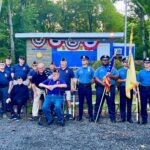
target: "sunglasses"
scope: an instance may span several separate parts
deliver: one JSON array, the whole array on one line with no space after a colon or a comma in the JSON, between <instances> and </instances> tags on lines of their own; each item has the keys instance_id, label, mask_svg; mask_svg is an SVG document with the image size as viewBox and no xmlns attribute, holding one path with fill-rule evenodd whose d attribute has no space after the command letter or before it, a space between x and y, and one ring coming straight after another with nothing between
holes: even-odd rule
<instances>
[{"instance_id":1,"label":"sunglasses","mask_svg":"<svg viewBox=\"0 0 150 150\"><path fill-rule=\"evenodd\" d=\"M102 59L102 61L110 61L107 59Z\"/></svg>"}]
</instances>

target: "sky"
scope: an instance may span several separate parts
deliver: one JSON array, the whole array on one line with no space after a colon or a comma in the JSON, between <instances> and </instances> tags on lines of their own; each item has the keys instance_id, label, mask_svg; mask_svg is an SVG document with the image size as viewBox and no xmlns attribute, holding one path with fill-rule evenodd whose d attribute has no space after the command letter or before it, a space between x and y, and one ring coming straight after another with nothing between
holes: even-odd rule
<instances>
[{"instance_id":1,"label":"sky","mask_svg":"<svg viewBox=\"0 0 150 150\"><path fill-rule=\"evenodd\" d=\"M123 14L124 14L125 8L124 0L119 0L121 1L118 1L114 4L118 12L122 13Z\"/></svg>"}]
</instances>

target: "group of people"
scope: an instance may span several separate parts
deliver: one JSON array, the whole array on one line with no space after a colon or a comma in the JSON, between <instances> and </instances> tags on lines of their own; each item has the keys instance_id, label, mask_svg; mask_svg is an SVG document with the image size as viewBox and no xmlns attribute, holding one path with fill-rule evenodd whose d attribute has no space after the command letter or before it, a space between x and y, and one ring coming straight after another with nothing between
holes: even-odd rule
<instances>
[{"instance_id":1,"label":"group of people","mask_svg":"<svg viewBox=\"0 0 150 150\"><path fill-rule=\"evenodd\" d=\"M82 121L83 117L84 104L84 100L86 99L88 106L89 123L99 119L103 107L99 110L100 105L102 106L104 102L104 99L106 99L110 120L112 123L116 123L115 107L116 83L119 83L120 101L120 121L123 122L128 121L129 123L133 123L132 116L132 108L133 90L131 90L131 99L127 98L125 92L126 80L128 65L128 58L126 57L122 59L122 67L118 70L113 67L110 73L109 71L110 67L110 58L107 54L100 57L101 65L95 71L89 64L89 56L81 56L82 66L75 71L74 71L68 66L66 58L62 58L60 61L60 67L57 69L53 61L50 63L50 67L46 70L43 63L38 63L34 61L31 69L25 62L25 56L19 56L19 62L13 66L11 64L11 58L9 57L6 58L5 62L1 61L0 64L0 97L2 104L1 114L5 117L8 110L12 113L10 119L15 119L20 120L21 118L20 114L22 106L26 103L30 96L33 100L32 111L32 115L31 120L37 120L40 113L44 113L47 119L47 124L49 125L53 123L53 118L52 111L54 111L57 116L57 124L63 126L64 124L64 118L62 112L62 107L64 99L64 95L67 102L68 109L68 113L67 117L70 119L73 119L72 113L71 100L71 92L78 90L79 107L79 111L77 121ZM143 61L145 67L137 75L137 80L139 84L140 89L141 103L141 112L142 124L146 124L148 120L147 107L148 99L150 102L150 58L146 57ZM96 101L93 110L92 99L92 84L95 83L96 93ZM103 80L106 75L110 80L110 88L109 93L105 92L105 87L109 84ZM17 112L14 111L14 105L17 105Z\"/></svg>"}]
</instances>

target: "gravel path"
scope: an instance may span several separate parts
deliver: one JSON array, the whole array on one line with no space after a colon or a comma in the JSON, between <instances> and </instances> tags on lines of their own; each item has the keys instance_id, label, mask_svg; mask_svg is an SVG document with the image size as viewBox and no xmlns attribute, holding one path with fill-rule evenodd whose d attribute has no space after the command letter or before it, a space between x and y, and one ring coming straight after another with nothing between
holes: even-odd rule
<instances>
[{"instance_id":1,"label":"gravel path","mask_svg":"<svg viewBox=\"0 0 150 150\"><path fill-rule=\"evenodd\" d=\"M100 123L94 124L96 123L89 123L87 119L81 122L73 121L67 121L65 127L61 127L56 125L46 126L39 126L36 122L28 121L23 120L18 122L16 121L12 121L5 119L0 120L0 150L58 150L70 150L74 149L89 150L140 150L150 150L150 123L146 125L140 125L135 123L131 124L127 123L118 123L120 122L114 124L110 123L108 118L102 118Z\"/></svg>"}]
</instances>

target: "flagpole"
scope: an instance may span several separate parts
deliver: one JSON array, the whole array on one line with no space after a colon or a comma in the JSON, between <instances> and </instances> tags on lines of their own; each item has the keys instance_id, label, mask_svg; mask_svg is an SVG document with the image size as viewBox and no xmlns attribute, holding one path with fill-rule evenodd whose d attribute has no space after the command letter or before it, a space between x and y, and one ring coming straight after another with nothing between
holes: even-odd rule
<instances>
[{"instance_id":1,"label":"flagpole","mask_svg":"<svg viewBox=\"0 0 150 150\"><path fill-rule=\"evenodd\" d=\"M127 42L127 0L124 0L125 6L125 11L124 24L124 52L125 54L124 55L126 56Z\"/></svg>"}]
</instances>

